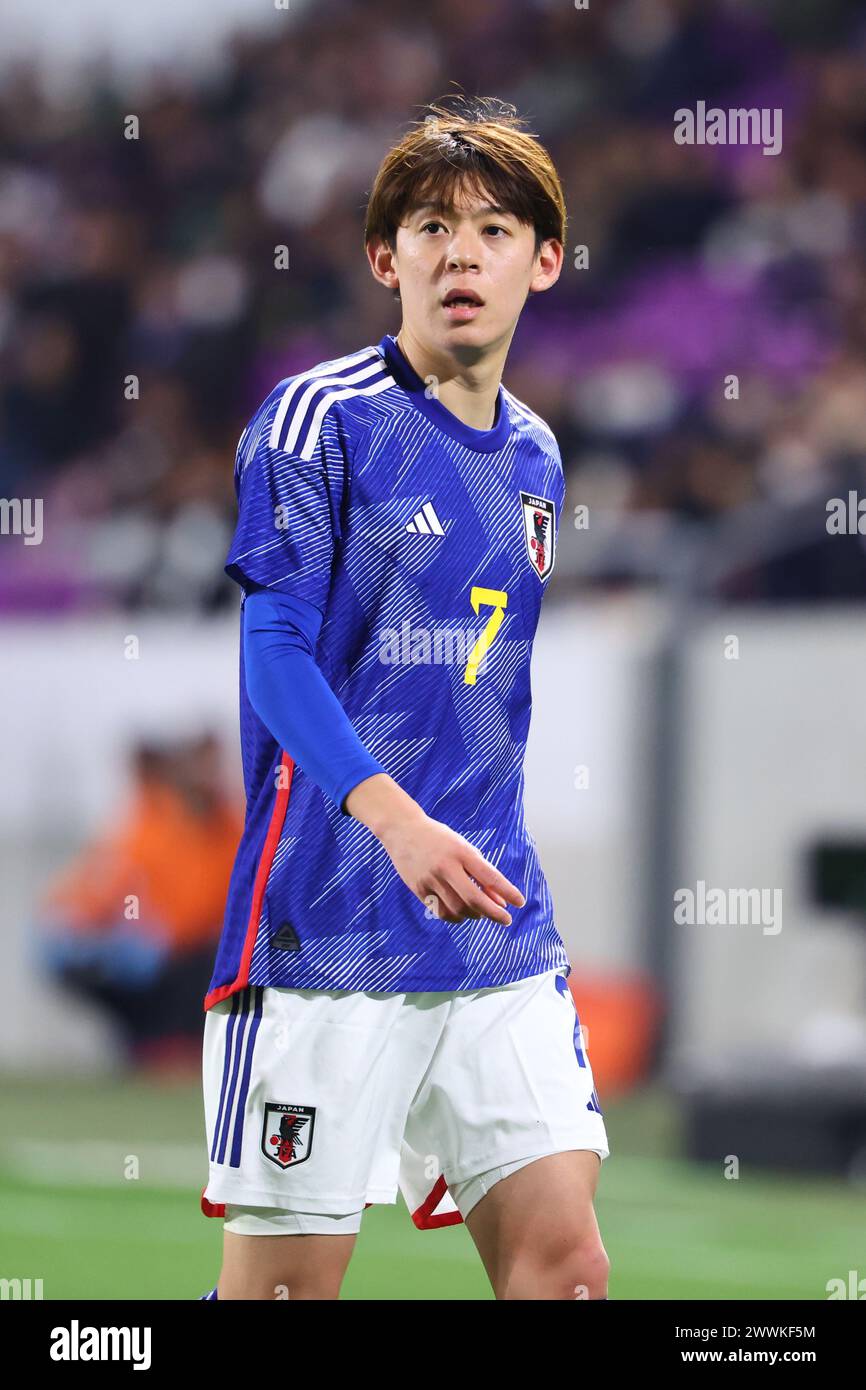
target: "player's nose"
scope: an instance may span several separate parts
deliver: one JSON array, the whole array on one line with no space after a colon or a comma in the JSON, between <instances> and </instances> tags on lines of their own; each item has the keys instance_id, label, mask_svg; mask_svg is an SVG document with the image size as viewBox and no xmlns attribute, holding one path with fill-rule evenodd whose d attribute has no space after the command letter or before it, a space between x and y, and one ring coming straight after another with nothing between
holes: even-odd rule
<instances>
[{"instance_id":1,"label":"player's nose","mask_svg":"<svg viewBox=\"0 0 866 1390\"><path fill-rule=\"evenodd\" d=\"M446 264L449 271L461 271L466 269L477 268L479 260L477 251L466 244L459 244L450 246L446 260Z\"/></svg>"}]
</instances>

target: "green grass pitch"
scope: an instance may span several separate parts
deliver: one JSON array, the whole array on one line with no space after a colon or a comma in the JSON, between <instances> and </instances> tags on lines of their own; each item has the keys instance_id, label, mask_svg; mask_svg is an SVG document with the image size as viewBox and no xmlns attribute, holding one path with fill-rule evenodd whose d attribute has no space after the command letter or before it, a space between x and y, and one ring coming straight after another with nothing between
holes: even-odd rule
<instances>
[{"instance_id":1,"label":"green grass pitch","mask_svg":"<svg viewBox=\"0 0 866 1390\"><path fill-rule=\"evenodd\" d=\"M197 1202L206 1174L201 1098L197 1083L154 1084L128 1079L46 1081L41 1078L0 1082L0 1106L4 1119L0 1149L0 1277L42 1279L45 1299L196 1299L215 1283L219 1267L222 1222L202 1217ZM863 1190L825 1178L793 1178L765 1171L744 1172L733 1182L713 1167L677 1159L676 1119L669 1099L652 1091L604 1108L612 1152L602 1169L595 1210L612 1264L610 1299L824 1299L826 1281L863 1267L866 1236ZM395 1206L368 1209L343 1289L343 1298L385 1300L479 1300L493 1297L466 1227L417 1232L401 1199Z\"/></svg>"}]
</instances>

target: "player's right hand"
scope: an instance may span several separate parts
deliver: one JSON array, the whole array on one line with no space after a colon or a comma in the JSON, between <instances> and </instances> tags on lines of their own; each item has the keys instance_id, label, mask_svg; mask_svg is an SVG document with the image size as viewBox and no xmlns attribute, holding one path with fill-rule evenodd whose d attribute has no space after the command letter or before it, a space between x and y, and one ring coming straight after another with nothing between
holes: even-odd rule
<instances>
[{"instance_id":1,"label":"player's right hand","mask_svg":"<svg viewBox=\"0 0 866 1390\"><path fill-rule=\"evenodd\" d=\"M468 918L488 918L507 926L511 925L512 919L506 907L507 902L519 907L526 904L523 893L491 864L462 836L447 825L420 812L382 832L379 837L401 879L438 919L456 922Z\"/></svg>"}]
</instances>

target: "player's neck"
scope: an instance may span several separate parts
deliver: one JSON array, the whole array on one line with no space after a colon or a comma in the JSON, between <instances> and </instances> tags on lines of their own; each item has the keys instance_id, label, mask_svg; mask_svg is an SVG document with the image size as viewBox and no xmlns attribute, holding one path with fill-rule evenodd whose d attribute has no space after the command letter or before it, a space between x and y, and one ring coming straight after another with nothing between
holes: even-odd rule
<instances>
[{"instance_id":1,"label":"player's neck","mask_svg":"<svg viewBox=\"0 0 866 1390\"><path fill-rule=\"evenodd\" d=\"M496 402L509 343L505 342L500 349L469 366L458 362L449 354L431 352L404 324L397 336L396 341L405 358L421 379L435 378L437 400L468 428L485 431L494 428Z\"/></svg>"}]
</instances>

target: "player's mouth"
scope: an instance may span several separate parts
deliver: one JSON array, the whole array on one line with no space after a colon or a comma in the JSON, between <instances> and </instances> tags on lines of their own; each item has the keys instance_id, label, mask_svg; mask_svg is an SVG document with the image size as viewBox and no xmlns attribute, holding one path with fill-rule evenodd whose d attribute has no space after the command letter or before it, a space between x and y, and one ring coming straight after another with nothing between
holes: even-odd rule
<instances>
[{"instance_id":1,"label":"player's mouth","mask_svg":"<svg viewBox=\"0 0 866 1390\"><path fill-rule=\"evenodd\" d=\"M470 289L454 288L447 293L442 302L446 317L452 322L468 322L476 318L484 306L484 302L474 290Z\"/></svg>"}]
</instances>

